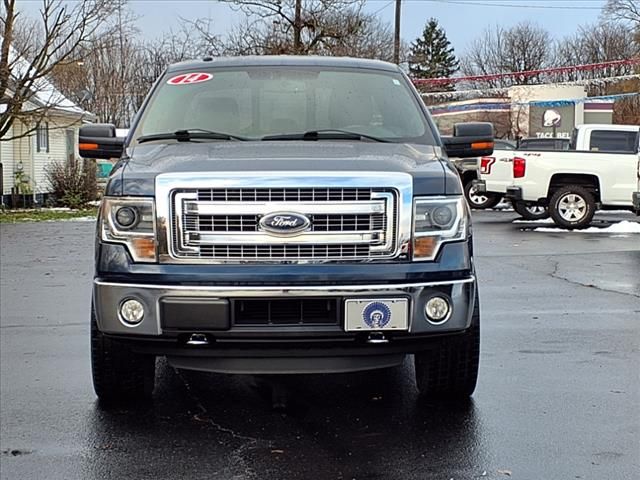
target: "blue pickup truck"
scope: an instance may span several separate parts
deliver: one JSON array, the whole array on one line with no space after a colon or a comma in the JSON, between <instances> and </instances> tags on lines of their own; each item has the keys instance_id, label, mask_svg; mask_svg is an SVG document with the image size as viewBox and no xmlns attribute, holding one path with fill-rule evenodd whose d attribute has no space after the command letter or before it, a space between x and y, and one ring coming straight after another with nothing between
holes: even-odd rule
<instances>
[{"instance_id":1,"label":"blue pickup truck","mask_svg":"<svg viewBox=\"0 0 640 480\"><path fill-rule=\"evenodd\" d=\"M86 125L80 132L80 153L87 158L120 158L109 177L98 220L91 318L92 369L95 392L105 402L128 402L148 398L153 392L156 356L164 356L176 368L229 373L276 374L359 371L400 365L408 354L414 356L417 387L427 397L467 397L474 392L478 373L480 322L478 290L474 267L471 223L459 176L447 157L476 157L493 152L493 128L485 123L458 124L452 137L441 138L411 81L396 65L370 60L281 56L207 59L171 65L152 87L126 138L117 138L114 125Z\"/></svg>"}]
</instances>

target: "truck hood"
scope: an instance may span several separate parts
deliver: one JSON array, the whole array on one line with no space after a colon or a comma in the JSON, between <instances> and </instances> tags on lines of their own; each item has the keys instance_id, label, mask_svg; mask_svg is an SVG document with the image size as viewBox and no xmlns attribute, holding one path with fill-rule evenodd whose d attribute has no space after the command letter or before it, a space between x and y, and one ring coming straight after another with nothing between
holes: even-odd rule
<instances>
[{"instance_id":1,"label":"truck hood","mask_svg":"<svg viewBox=\"0 0 640 480\"><path fill-rule=\"evenodd\" d=\"M120 162L112 174L106 191L106 195L154 195L155 178L158 174L176 172L219 172L222 176L226 172L291 171L327 172L346 171L406 172L413 176L414 195L450 195L462 193L459 178L453 166L443 156L442 150L438 147L424 145L335 141L265 141L259 142L226 142L145 144L129 149L127 157Z\"/></svg>"}]
</instances>

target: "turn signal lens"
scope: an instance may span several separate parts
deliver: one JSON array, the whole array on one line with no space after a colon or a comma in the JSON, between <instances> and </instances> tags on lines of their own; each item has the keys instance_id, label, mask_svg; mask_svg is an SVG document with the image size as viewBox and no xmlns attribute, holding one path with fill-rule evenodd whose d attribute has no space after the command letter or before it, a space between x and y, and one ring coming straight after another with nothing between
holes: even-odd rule
<instances>
[{"instance_id":1,"label":"turn signal lens","mask_svg":"<svg viewBox=\"0 0 640 480\"><path fill-rule=\"evenodd\" d=\"M133 238L131 241L131 247L134 252L134 256L141 259L155 259L156 251L156 243L155 238L147 237L141 237L137 238Z\"/></svg>"},{"instance_id":2,"label":"turn signal lens","mask_svg":"<svg viewBox=\"0 0 640 480\"><path fill-rule=\"evenodd\" d=\"M79 150L98 150L99 147L98 144L94 143L79 143L78 146Z\"/></svg>"},{"instance_id":3,"label":"turn signal lens","mask_svg":"<svg viewBox=\"0 0 640 480\"><path fill-rule=\"evenodd\" d=\"M414 257L431 258L435 256L435 252L438 245L437 237L419 237L415 239L414 246Z\"/></svg>"},{"instance_id":4,"label":"turn signal lens","mask_svg":"<svg viewBox=\"0 0 640 480\"><path fill-rule=\"evenodd\" d=\"M494 148L494 143L492 142L476 142L471 144L471 148L475 150L479 150L492 149Z\"/></svg>"}]
</instances>

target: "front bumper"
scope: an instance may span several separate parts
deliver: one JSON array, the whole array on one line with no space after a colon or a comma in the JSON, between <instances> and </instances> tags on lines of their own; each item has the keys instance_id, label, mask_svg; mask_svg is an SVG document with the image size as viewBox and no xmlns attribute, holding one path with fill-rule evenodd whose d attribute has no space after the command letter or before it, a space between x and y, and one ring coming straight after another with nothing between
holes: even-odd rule
<instances>
[{"instance_id":1,"label":"front bumper","mask_svg":"<svg viewBox=\"0 0 640 480\"><path fill-rule=\"evenodd\" d=\"M127 343L136 352L167 357L171 364L179 368L234 373L303 373L356 371L395 365L402 362L406 354L430 348L438 337L463 334L471 324L477 296L472 256L472 240L444 244L435 262L379 262L308 264L263 264L213 265L145 264L133 262L124 246L98 242L96 250L96 275L93 292L94 309L98 328L113 340ZM262 325L238 324L233 317L237 305L243 301L321 299L343 307L347 298L370 298L402 298L408 299L408 330L385 332L386 342L373 344L367 333L344 331L344 313L337 306L334 324ZM451 318L441 325L428 324L424 315L424 302L436 292L449 296L453 306ZM140 326L130 327L120 321L118 310L122 300L131 296L142 302L146 311ZM206 334L209 344L202 346L188 345L191 333ZM173 306L167 312L166 303Z\"/></svg>"},{"instance_id":2,"label":"front bumper","mask_svg":"<svg viewBox=\"0 0 640 480\"><path fill-rule=\"evenodd\" d=\"M203 301L266 298L338 298L342 301L351 298L409 298L409 324L408 333L438 333L468 329L475 298L475 277L470 276L459 280L413 283L369 285L291 286L197 286L120 283L94 279L94 306L99 329L107 334L161 336L165 334L163 327L167 319L162 319L161 306L164 299L179 300L186 312L191 305L200 305ZM207 327L206 321L201 323L197 331L212 331L214 336L221 339L226 337L247 338L254 336L278 337L282 335L282 329L274 329L272 325L258 326L237 326L232 319L228 323L228 327L221 330L216 326L222 324L212 317L211 328ZM426 321L423 304L433 295L443 293L451 299L453 310L449 320L441 325L434 325ZM137 326L127 325L119 316L119 307L124 300L132 298L140 301L145 308L145 316ZM285 333L306 334L323 333L344 334L344 324L332 326L288 326ZM175 325L173 318L171 324Z\"/></svg>"}]
</instances>

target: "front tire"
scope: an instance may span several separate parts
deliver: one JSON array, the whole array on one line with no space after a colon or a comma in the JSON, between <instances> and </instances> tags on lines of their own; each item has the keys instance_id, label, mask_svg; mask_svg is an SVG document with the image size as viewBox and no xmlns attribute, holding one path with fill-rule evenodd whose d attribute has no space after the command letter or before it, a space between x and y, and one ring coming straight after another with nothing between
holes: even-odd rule
<instances>
[{"instance_id":1,"label":"front tire","mask_svg":"<svg viewBox=\"0 0 640 480\"><path fill-rule=\"evenodd\" d=\"M120 405L135 404L151 398L155 383L155 356L138 354L133 352L125 345L106 337L98 328L93 305L92 304L91 315L91 358L92 374L94 390L101 402Z\"/></svg>"},{"instance_id":2,"label":"front tire","mask_svg":"<svg viewBox=\"0 0 640 480\"><path fill-rule=\"evenodd\" d=\"M495 207L502 199L502 195L489 192L479 193L471 180L464 186L464 193L469 205L472 209L487 209Z\"/></svg>"},{"instance_id":3,"label":"front tire","mask_svg":"<svg viewBox=\"0 0 640 480\"><path fill-rule=\"evenodd\" d=\"M472 320L471 326L464 334L439 339L432 349L421 352L414 355L416 383L421 396L430 399L445 399L464 400L473 394L477 383L479 365L480 343L480 327L479 300L477 297Z\"/></svg>"},{"instance_id":4,"label":"front tire","mask_svg":"<svg viewBox=\"0 0 640 480\"><path fill-rule=\"evenodd\" d=\"M562 228L571 229L579 229L589 227L595 213L596 203L592 194L586 188L576 185L570 185L562 187L555 191L551 198L549 208L550 214L555 223Z\"/></svg>"},{"instance_id":5,"label":"front tire","mask_svg":"<svg viewBox=\"0 0 640 480\"><path fill-rule=\"evenodd\" d=\"M543 206L539 205L531 204L523 202L513 202L513 208L520 216L526 220L538 220L545 219L549 217L549 213L547 208Z\"/></svg>"}]
</instances>

